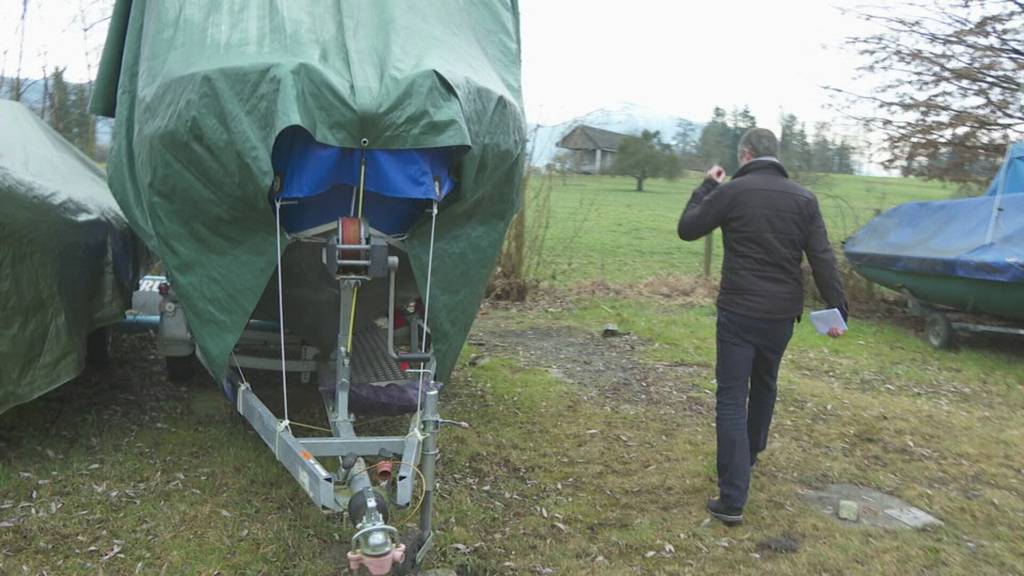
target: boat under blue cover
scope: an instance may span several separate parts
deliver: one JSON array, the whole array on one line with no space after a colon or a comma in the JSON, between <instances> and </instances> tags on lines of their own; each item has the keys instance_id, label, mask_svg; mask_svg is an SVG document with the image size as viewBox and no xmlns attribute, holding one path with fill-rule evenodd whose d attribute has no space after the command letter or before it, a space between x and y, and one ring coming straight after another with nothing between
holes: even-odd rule
<instances>
[{"instance_id":1,"label":"boat under blue cover","mask_svg":"<svg viewBox=\"0 0 1024 576\"><path fill-rule=\"evenodd\" d=\"M1011 145L1004 164L984 196L942 201L908 203L889 210L871 221L845 243L846 257L863 276L887 287L907 292L925 303L946 306L969 312L986 313L1020 320L1024 318L1024 142Z\"/></svg>"}]
</instances>

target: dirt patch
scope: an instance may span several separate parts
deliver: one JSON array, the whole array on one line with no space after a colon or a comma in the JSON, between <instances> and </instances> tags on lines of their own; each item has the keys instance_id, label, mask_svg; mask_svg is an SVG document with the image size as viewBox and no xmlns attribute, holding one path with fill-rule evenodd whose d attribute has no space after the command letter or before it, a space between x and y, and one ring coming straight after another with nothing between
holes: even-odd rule
<instances>
[{"instance_id":1,"label":"dirt patch","mask_svg":"<svg viewBox=\"0 0 1024 576\"><path fill-rule=\"evenodd\" d=\"M800 539L788 535L784 535L779 537L771 538L758 542L756 548L759 552L763 553L767 552L781 554L795 553L799 551L800 547Z\"/></svg>"},{"instance_id":2,"label":"dirt patch","mask_svg":"<svg viewBox=\"0 0 1024 576\"><path fill-rule=\"evenodd\" d=\"M647 344L631 333L608 337L567 326L537 326L525 328L504 326L500 321L486 315L479 318L470 337L470 343L482 352L470 363L481 363L491 356L513 359L524 367L545 369L556 377L581 386L587 395L603 397L618 402L626 401L638 404L662 403L675 401L684 402L689 408L703 412L713 408L711 393L696 384L706 375L706 368L673 364L648 362L640 357Z\"/></svg>"}]
</instances>

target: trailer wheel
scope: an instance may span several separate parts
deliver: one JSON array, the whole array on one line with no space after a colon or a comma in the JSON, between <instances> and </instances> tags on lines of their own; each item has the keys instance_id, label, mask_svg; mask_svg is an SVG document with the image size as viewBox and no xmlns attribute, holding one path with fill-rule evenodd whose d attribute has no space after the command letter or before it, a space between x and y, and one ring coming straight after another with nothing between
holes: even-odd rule
<instances>
[{"instance_id":1,"label":"trailer wheel","mask_svg":"<svg viewBox=\"0 0 1024 576\"><path fill-rule=\"evenodd\" d=\"M939 312L933 312L928 315L926 322L926 327L927 339L932 346L938 349L949 349L953 347L954 343L954 333L952 325L946 314Z\"/></svg>"},{"instance_id":2,"label":"trailer wheel","mask_svg":"<svg viewBox=\"0 0 1024 576\"><path fill-rule=\"evenodd\" d=\"M165 356L167 377L173 382L182 382L191 379L195 372L195 358L193 354L186 356Z\"/></svg>"},{"instance_id":3,"label":"trailer wheel","mask_svg":"<svg viewBox=\"0 0 1024 576\"><path fill-rule=\"evenodd\" d=\"M98 368L102 368L110 365L110 351L112 335L112 330L108 327L104 327L95 330L88 335L86 342L86 362L91 366Z\"/></svg>"}]
</instances>

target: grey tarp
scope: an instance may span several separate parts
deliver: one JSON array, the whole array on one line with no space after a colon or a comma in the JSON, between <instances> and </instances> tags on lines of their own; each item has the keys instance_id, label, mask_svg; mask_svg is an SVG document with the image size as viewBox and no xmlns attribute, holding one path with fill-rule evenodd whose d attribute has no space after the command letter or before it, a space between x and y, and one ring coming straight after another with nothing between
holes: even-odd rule
<instances>
[{"instance_id":1,"label":"grey tarp","mask_svg":"<svg viewBox=\"0 0 1024 576\"><path fill-rule=\"evenodd\" d=\"M439 217L433 280L431 320L441 379L450 373L479 305L510 219L519 205L524 156L525 131L520 92L520 54L517 3L506 1L408 1L228 0L213 2L119 0L115 7L93 104L95 111L116 116L114 143L108 169L111 188L133 227L162 261L188 314L189 324L206 363L215 376L224 372L229 354L275 268L275 222L266 197L272 182L271 147L282 129L299 124L326 145L354 148L366 137L371 148L396 149L469 146L456 169L460 189L446 200ZM420 288L425 284L429 226L423 220L412 231L406 244Z\"/></svg>"},{"instance_id":2,"label":"grey tarp","mask_svg":"<svg viewBox=\"0 0 1024 576\"><path fill-rule=\"evenodd\" d=\"M76 377L84 367L86 340L91 331L123 318L137 271L133 238L126 221L106 186L101 169L19 102L0 100L0 413L20 403L26 402Z\"/></svg>"}]
</instances>

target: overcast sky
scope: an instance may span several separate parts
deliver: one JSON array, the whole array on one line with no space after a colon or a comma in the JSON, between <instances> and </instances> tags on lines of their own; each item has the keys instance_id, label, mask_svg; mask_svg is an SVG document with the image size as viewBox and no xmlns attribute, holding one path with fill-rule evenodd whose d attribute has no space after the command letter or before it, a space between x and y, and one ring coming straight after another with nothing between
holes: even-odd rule
<instances>
[{"instance_id":1,"label":"overcast sky","mask_svg":"<svg viewBox=\"0 0 1024 576\"><path fill-rule=\"evenodd\" d=\"M832 119L836 113L825 108L830 99L821 85L853 86L857 56L839 46L845 37L865 31L865 25L851 16L844 16L835 6L851 5L854 0L776 0L772 2L745 0L716 0L712 2L689 2L660 0L521 0L524 97L529 121L551 124L623 102L639 104L655 111L705 122L716 105L728 108L748 105L763 126L775 127L781 111L793 112L809 122ZM93 6L85 20L94 21L112 5L112 0L30 0L22 73L39 77L43 64L68 66L67 76L78 81L87 77L87 60L83 54L84 41L78 20L79 5ZM19 0L0 0L0 64L10 76L17 65ZM107 27L99 25L90 32L90 54L94 72Z\"/></svg>"},{"instance_id":2,"label":"overcast sky","mask_svg":"<svg viewBox=\"0 0 1024 576\"><path fill-rule=\"evenodd\" d=\"M824 108L830 98L821 85L853 86L858 57L840 46L844 38L866 31L866 24L834 7L851 3L801 0L684 2L653 0L608 1L604 0L522 0L524 98L531 120L547 124L561 121L616 102L628 101L697 121L707 121L716 105L728 108L748 105L762 124L773 125L783 109L809 120L829 119L836 114Z\"/></svg>"}]
</instances>

